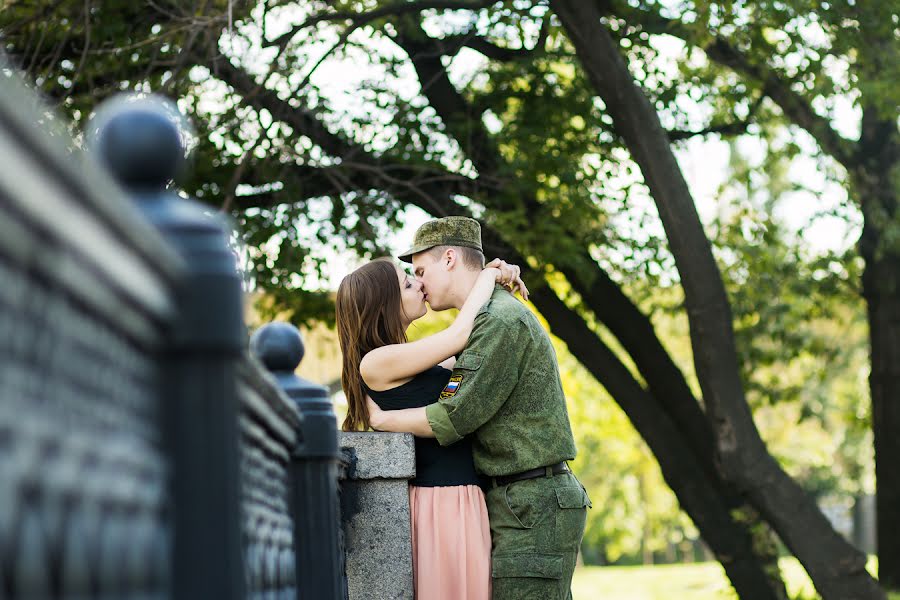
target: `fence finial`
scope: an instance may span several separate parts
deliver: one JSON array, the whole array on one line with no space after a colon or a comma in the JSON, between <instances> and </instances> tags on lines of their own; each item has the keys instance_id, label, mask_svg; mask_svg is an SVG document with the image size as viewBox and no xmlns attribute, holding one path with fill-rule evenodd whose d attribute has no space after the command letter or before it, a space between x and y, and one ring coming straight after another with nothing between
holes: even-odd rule
<instances>
[{"instance_id":1,"label":"fence finial","mask_svg":"<svg viewBox=\"0 0 900 600\"><path fill-rule=\"evenodd\" d=\"M297 328L287 323L273 322L263 326L251 336L250 345L251 352L272 372L292 372L298 367L304 356L305 352L303 340Z\"/></svg>"},{"instance_id":2,"label":"fence finial","mask_svg":"<svg viewBox=\"0 0 900 600\"><path fill-rule=\"evenodd\" d=\"M131 96L115 98L100 108L88 134L94 151L147 217L184 260L183 271L175 289L177 312L169 326L164 353L166 372L158 377L169 450L173 467L172 484L174 539L172 557L172 597L178 600L201 598L233 600L244 599L245 579L241 542L240 467L236 367L246 348L246 333L243 321L243 295L234 257L228 243L229 229L200 203L186 199L168 188L185 161L186 136L185 121L173 102L157 96Z\"/></svg>"},{"instance_id":3,"label":"fence finial","mask_svg":"<svg viewBox=\"0 0 900 600\"><path fill-rule=\"evenodd\" d=\"M131 191L163 190L178 176L185 165L187 140L190 130L188 123L171 100L160 96L126 96L116 97L103 104L91 121L88 133L90 145L94 153L110 171L118 182Z\"/></svg>"}]
</instances>

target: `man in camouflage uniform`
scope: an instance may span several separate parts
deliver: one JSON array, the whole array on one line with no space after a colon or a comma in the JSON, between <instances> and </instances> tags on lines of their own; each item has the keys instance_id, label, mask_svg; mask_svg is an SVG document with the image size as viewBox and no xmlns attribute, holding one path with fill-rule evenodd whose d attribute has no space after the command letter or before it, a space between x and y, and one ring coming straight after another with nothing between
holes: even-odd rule
<instances>
[{"instance_id":1,"label":"man in camouflage uniform","mask_svg":"<svg viewBox=\"0 0 900 600\"><path fill-rule=\"evenodd\" d=\"M457 360L450 379L438 402L425 408L384 412L378 428L436 437L445 446L472 434L475 467L489 481L486 496L492 536L493 599L498 600L546 600L571 598L570 584L590 502L584 488L566 465L576 454L555 354L549 338L534 315L499 285L477 316L469 341ZM435 311L462 306L484 263L479 222L463 217L448 217L427 222L416 231L413 247L399 258L414 265L415 276L422 282L427 301Z\"/></svg>"}]
</instances>

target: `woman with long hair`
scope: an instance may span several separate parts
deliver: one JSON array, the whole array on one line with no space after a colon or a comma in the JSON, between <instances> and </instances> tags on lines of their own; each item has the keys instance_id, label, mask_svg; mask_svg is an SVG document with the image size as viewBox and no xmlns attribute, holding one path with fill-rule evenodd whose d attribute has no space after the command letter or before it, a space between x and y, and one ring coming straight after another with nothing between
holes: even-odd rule
<instances>
[{"instance_id":1,"label":"woman with long hair","mask_svg":"<svg viewBox=\"0 0 900 600\"><path fill-rule=\"evenodd\" d=\"M516 284L527 298L527 290L518 278L518 268L496 261L482 271L453 323L443 331L410 343L405 334L410 324L427 312L422 285L388 259L376 259L343 278L336 297L336 319L342 356L342 385L349 407L342 429L352 431L369 428L368 395L383 411L422 407L437 401L450 377L455 355L464 349L479 309L489 300L496 284ZM467 439L447 447L440 446L435 439L415 437L416 477L409 483L415 596L423 600L490 600L490 532L484 496L473 464L471 442Z\"/></svg>"}]
</instances>

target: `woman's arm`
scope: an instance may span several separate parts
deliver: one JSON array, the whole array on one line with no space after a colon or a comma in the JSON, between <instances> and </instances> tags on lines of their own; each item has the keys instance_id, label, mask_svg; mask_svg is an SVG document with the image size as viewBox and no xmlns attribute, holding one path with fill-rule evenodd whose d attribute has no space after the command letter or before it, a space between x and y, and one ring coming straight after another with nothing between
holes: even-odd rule
<instances>
[{"instance_id":1,"label":"woman's arm","mask_svg":"<svg viewBox=\"0 0 900 600\"><path fill-rule=\"evenodd\" d=\"M451 325L444 330L432 335L413 342L387 345L371 351L362 358L360 365L360 373L367 386L376 390L389 388L406 379L426 370L458 353L464 348L472 329L476 315L482 306L489 300L495 285L503 276L501 270L496 268L486 268L481 272L465 302Z\"/></svg>"},{"instance_id":2,"label":"woman's arm","mask_svg":"<svg viewBox=\"0 0 900 600\"><path fill-rule=\"evenodd\" d=\"M424 407L385 411L381 410L375 402L367 396L366 400L369 413L369 425L376 431L410 433L418 437L434 438L435 436L428 421Z\"/></svg>"}]
</instances>

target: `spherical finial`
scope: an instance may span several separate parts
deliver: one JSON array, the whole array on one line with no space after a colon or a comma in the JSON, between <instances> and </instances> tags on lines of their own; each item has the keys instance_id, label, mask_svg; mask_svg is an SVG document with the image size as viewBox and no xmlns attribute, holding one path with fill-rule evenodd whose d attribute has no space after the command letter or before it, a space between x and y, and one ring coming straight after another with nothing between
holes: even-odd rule
<instances>
[{"instance_id":1,"label":"spherical finial","mask_svg":"<svg viewBox=\"0 0 900 600\"><path fill-rule=\"evenodd\" d=\"M159 96L126 96L114 98L103 104L91 122L89 133L92 148L100 161L109 169L116 180L127 188L143 190L162 190L176 177L186 160L186 138L190 133L183 116L172 101Z\"/></svg>"},{"instance_id":2,"label":"spherical finial","mask_svg":"<svg viewBox=\"0 0 900 600\"><path fill-rule=\"evenodd\" d=\"M299 330L289 323L273 322L260 327L250 338L250 350L266 367L270 371L284 371L293 372L301 361L304 355L304 345Z\"/></svg>"}]
</instances>

